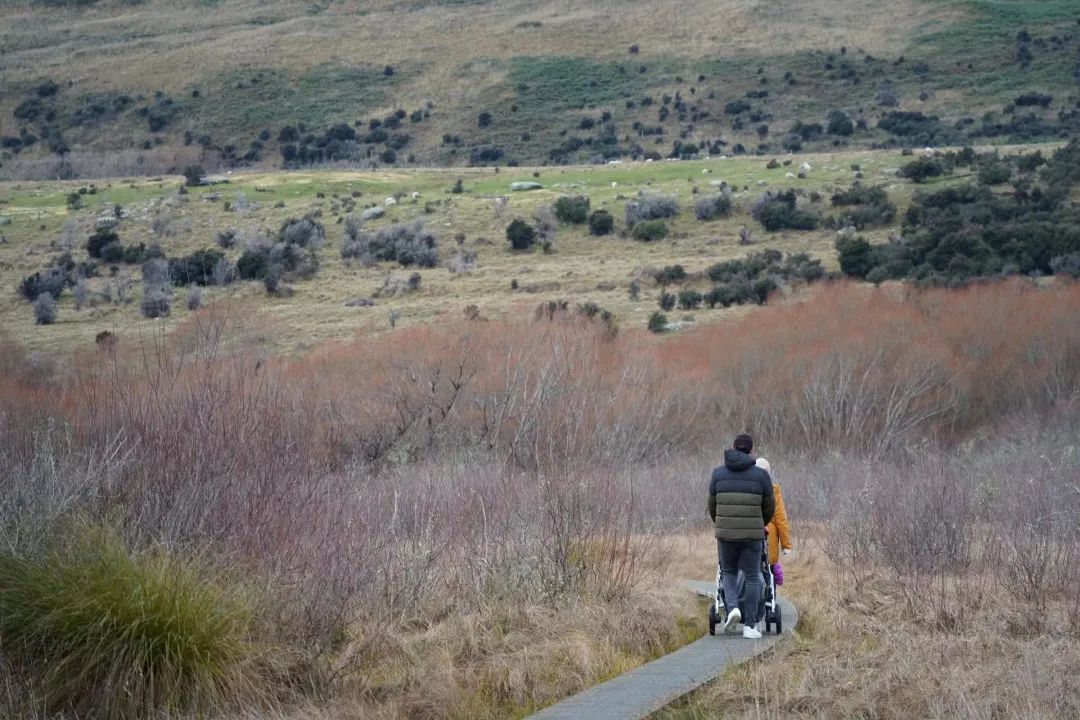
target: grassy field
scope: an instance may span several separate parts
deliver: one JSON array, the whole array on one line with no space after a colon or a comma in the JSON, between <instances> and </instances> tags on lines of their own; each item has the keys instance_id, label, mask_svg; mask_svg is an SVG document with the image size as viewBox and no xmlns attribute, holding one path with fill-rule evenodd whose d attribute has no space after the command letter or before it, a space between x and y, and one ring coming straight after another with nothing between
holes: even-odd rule
<instances>
[{"instance_id":1,"label":"grassy field","mask_svg":"<svg viewBox=\"0 0 1080 720\"><path fill-rule=\"evenodd\" d=\"M567 138L596 139L580 127L581 118L609 113L621 146L669 154L675 141L779 146L796 121L823 123L834 108L868 123L852 137L825 137L817 143L868 147L891 138L874 127L882 111L874 96L883 81L892 83L901 109L937 113L952 121L999 111L1022 91L1052 92L1055 104L1035 110L1050 123L1075 100L1076 8L1066 0L1040 2L827 0L782 5L748 0L614 3L609 0L580 7L558 2L345 2L153 0L137 4L108 0L81 7L6 0L0 26L0 52L5 58L0 103L0 136L38 139L20 152L7 149L0 172L19 177L56 176L42 160L59 137L72 152L71 163L81 176L119 175L160 173L201 154L206 162L237 162L256 167L277 167L281 161L280 128L301 123L316 135L333 123L364 124L400 109L420 116L401 125L411 138L395 162L399 165L462 165L477 147L498 146L505 162L545 163ZM726 102L765 91L745 117L725 114ZM665 95L686 102L685 112L658 113ZM38 88L48 80L57 84L51 95L38 98ZM37 115L19 109L29 99L43 104ZM1019 30L1029 33L1020 63ZM641 127L663 129L663 135L641 135ZM483 111L493 116L490 125L477 124ZM254 140L260 151L243 161ZM588 148L569 159L587 160Z\"/></svg>"},{"instance_id":2,"label":"grassy field","mask_svg":"<svg viewBox=\"0 0 1080 720\"><path fill-rule=\"evenodd\" d=\"M613 313L623 327L643 327L661 291L645 274L648 269L680 264L692 275L719 261L766 248L809 253L835 270L834 230L765 232L744 207L766 189L793 187L822 195L817 207L827 216L831 192L852 185L855 165L865 176L863 183L884 185L902 213L916 186L895 176L896 168L908 159L892 151L796 156L791 165L768 169L763 157L688 162L630 163L598 167L436 170L369 172L334 171L234 174L227 184L193 188L179 195L182 177L98 181L81 210L68 209L66 196L89 183L0 183L0 215L10 222L0 229L7 242L0 244L0 325L30 348L61 351L88 346L103 329L125 336L158 329L159 321L140 320L140 266L119 264L114 276L106 265L89 284L96 300L76 311L70 291L61 299L57 324L35 327L31 305L15 291L22 278L47 266L67 237L76 260L87 259L83 247L97 216L119 204L130 217L120 221L118 232L123 244L158 243L170 258L214 246L217 233L231 227L247 237L259 232L272 235L283 220L312 213L328 228L318 277L292 284L296 294L288 298L268 297L260 282L244 282L204 290L204 301L252 326L253 339L279 352L301 351L322 341L387 330L391 311L397 315L397 326L461 319L467 307L476 306L483 318L529 317L539 303L564 299L574 304L592 302ZM624 207L639 191L674 194L682 207L666 240L645 244L617 234L593 238L585 226L560 224L552 252L511 253L504 230L512 218L528 218L563 194L587 193L594 209L607 208L616 218L616 232L624 228ZM354 213L396 195L402 199L371 227L421 218L439 237L441 267L416 270L423 278L418 292L377 299L375 307L345 307L347 300L372 297L390 275L406 277L415 271L389 263L368 267L341 259L345 202L355 201ZM695 220L693 206L696 197L717 193L721 180L735 187L735 210L728 217L708 222ZM745 310L732 308L673 314L672 319L708 322ZM182 289L178 289L166 330L189 318ZM452 273L447 263L462 251L477 253L474 268ZM126 300L109 302L95 294L124 283L128 288ZM511 181L539 181L542 190L510 192ZM751 229L756 245L741 246L738 234L743 225ZM786 177L805 162L813 167L805 180ZM632 280L641 279L641 298L631 301L628 289ZM898 226L868 230L867 236L882 240ZM449 190L460 177L465 191L455 195ZM226 252L235 261L243 244ZM500 212L495 199L510 197ZM706 278L690 284L707 290Z\"/></svg>"}]
</instances>

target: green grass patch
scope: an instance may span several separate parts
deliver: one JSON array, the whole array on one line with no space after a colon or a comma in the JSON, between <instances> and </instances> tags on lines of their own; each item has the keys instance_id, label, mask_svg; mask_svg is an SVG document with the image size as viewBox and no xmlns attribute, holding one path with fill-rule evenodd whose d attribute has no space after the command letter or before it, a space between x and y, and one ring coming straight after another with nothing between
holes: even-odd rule
<instances>
[{"instance_id":1,"label":"green grass patch","mask_svg":"<svg viewBox=\"0 0 1080 720\"><path fill-rule=\"evenodd\" d=\"M203 104L201 120L206 127L223 129L229 138L251 132L253 128L268 128L275 134L282 126L304 124L315 131L336 122L351 122L383 104L388 90L397 82L400 75L386 76L382 67L325 65L313 69L297 77L292 77L283 71L273 69L232 71L220 76L212 85L215 89Z\"/></svg>"},{"instance_id":2,"label":"green grass patch","mask_svg":"<svg viewBox=\"0 0 1080 720\"><path fill-rule=\"evenodd\" d=\"M656 59L643 60L639 63L621 62L601 62L579 57L556 56L552 57L519 57L512 59L509 76L515 92L515 100L519 107L519 112L527 116L567 110L601 106L628 99L636 99L649 87L661 81L660 76L669 69L670 62ZM640 66L646 66L646 73L640 73Z\"/></svg>"}]
</instances>

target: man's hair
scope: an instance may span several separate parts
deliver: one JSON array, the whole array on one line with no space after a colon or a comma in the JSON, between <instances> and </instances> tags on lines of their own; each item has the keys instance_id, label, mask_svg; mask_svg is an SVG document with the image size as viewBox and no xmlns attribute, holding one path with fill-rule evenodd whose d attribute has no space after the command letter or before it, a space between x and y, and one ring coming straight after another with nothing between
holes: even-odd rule
<instances>
[{"instance_id":1,"label":"man's hair","mask_svg":"<svg viewBox=\"0 0 1080 720\"><path fill-rule=\"evenodd\" d=\"M736 436L732 447L736 450L747 453L751 452L753 448L753 440L749 434L740 434Z\"/></svg>"}]
</instances>

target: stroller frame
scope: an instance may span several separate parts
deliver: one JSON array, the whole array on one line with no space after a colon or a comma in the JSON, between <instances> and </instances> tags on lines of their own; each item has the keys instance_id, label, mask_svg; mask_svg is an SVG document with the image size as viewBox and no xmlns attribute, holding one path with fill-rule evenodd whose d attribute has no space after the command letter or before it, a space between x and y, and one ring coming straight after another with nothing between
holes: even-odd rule
<instances>
[{"instance_id":1,"label":"stroller frame","mask_svg":"<svg viewBox=\"0 0 1080 720\"><path fill-rule=\"evenodd\" d=\"M774 629L777 635L782 634L782 611L778 601L775 579L769 559L767 544L763 544L763 550L761 560L761 570L764 580L762 598L758 614L759 619L764 622L766 634ZM727 613L722 580L722 568L718 562L716 578L716 591L709 609L708 623L710 635L715 635L717 624L723 624ZM744 618L749 616L740 602L739 607ZM740 574L739 588L741 592L743 584L743 579Z\"/></svg>"}]
</instances>

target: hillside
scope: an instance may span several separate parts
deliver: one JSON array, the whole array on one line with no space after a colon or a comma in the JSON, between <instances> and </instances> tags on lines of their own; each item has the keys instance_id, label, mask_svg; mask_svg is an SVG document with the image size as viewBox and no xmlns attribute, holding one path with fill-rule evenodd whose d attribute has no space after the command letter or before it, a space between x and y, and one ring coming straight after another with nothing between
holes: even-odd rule
<instances>
[{"instance_id":1,"label":"hillside","mask_svg":"<svg viewBox=\"0 0 1080 720\"><path fill-rule=\"evenodd\" d=\"M595 167L357 171L329 170L234 174L209 185L186 186L177 176L129 180L0 183L0 325L27 348L62 352L90 346L103 330L124 337L181 327L197 316L227 314L251 342L277 352L302 352L325 341L420 324L578 314L614 327L660 329L721 321L773 296L800 296L815 281L841 274L879 284L894 279L948 285L1013 274L1080 276L1079 142L1045 153L1022 148L914 155L892 150L797 155L792 159L746 157L693 161L633 162Z\"/></svg>"},{"instance_id":2,"label":"hillside","mask_svg":"<svg viewBox=\"0 0 1080 720\"><path fill-rule=\"evenodd\" d=\"M580 163L613 158L682 156L1052 140L1080 130L1077 101L1080 37L1076 5L1068 0L1031 3L984 0L814 0L794 4L770 0L596 2L584 7L555 0L302 2L291 0L194 0L5 2L0 27L0 53L4 58L0 96L1 177L97 177L178 172L188 165L270 168L338 162L357 167Z\"/></svg>"}]
</instances>

